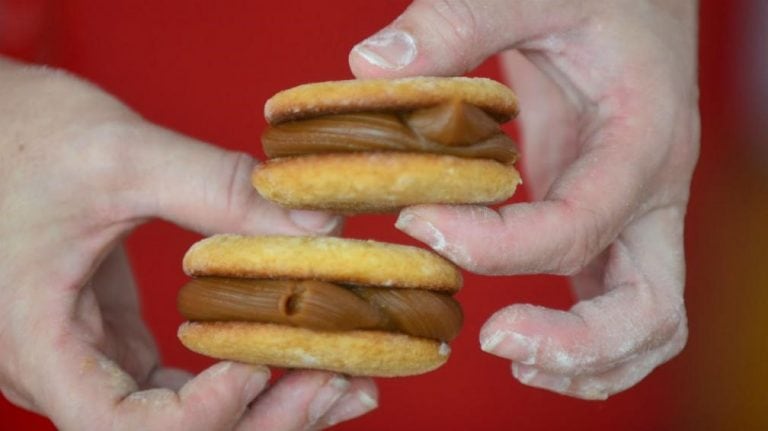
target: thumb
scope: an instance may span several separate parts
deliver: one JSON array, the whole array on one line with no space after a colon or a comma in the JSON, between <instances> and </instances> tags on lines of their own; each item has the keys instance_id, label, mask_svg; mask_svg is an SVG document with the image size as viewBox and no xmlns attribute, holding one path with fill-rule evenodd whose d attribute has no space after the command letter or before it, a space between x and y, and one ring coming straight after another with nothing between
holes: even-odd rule
<instances>
[{"instance_id":1,"label":"thumb","mask_svg":"<svg viewBox=\"0 0 768 431\"><path fill-rule=\"evenodd\" d=\"M349 62L352 71L357 77L390 78L417 75L459 75L471 70L489 57L503 50L526 44L532 49L543 48L545 44L537 45L536 41L545 39L547 35L566 29L586 13L580 2L571 2L559 0L526 1L512 0L491 0L473 3L466 0L416 0L391 24L355 46L350 53Z\"/></svg>"},{"instance_id":2,"label":"thumb","mask_svg":"<svg viewBox=\"0 0 768 431\"><path fill-rule=\"evenodd\" d=\"M141 125L137 135L129 138L120 145L131 145L131 151L124 155L129 168L121 173L132 186L124 194L131 218L159 217L204 234L220 232L239 232L253 234L267 233L296 235L327 234L337 228L341 221L338 217L318 212L287 210L260 197L251 184L251 176L254 169L258 169L258 163L247 154L229 151L196 141L168 130L151 125Z\"/></svg>"}]
</instances>

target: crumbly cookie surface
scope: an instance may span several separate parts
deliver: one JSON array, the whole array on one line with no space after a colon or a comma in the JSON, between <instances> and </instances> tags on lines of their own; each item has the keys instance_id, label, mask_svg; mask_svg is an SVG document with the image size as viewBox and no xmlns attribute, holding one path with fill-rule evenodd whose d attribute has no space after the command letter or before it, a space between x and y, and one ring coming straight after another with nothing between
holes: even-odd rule
<instances>
[{"instance_id":1,"label":"crumbly cookie surface","mask_svg":"<svg viewBox=\"0 0 768 431\"><path fill-rule=\"evenodd\" d=\"M279 92L267 101L265 107L265 116L270 125L313 116L354 112L393 110L412 110L436 105L448 101L458 99L481 108L501 122L507 121L518 113L517 97L508 87L491 79L462 77L412 77L397 79L368 79L333 81L305 84Z\"/></svg>"},{"instance_id":2,"label":"crumbly cookie surface","mask_svg":"<svg viewBox=\"0 0 768 431\"><path fill-rule=\"evenodd\" d=\"M487 204L501 202L512 196L521 181L519 173L514 167L486 159L472 159L433 154L383 152L379 153L340 153L273 159L252 174L252 183L263 197L290 208L326 210L345 213L380 212L394 211L405 206L420 204Z\"/></svg>"},{"instance_id":3,"label":"crumbly cookie surface","mask_svg":"<svg viewBox=\"0 0 768 431\"><path fill-rule=\"evenodd\" d=\"M319 369L360 376L394 377L420 374L436 369L447 361L450 350L446 343L391 333L368 331L336 332L316 331L280 325L237 322L186 322L179 327L178 336L182 343L189 349L207 356L223 359L288 368Z\"/></svg>"},{"instance_id":4,"label":"crumbly cookie surface","mask_svg":"<svg viewBox=\"0 0 768 431\"><path fill-rule=\"evenodd\" d=\"M217 235L199 241L190 248L184 257L183 264L185 272L192 276L211 276L292 279L314 279L332 282L385 287L416 288L449 292L459 291L462 283L461 273L455 266L436 254L421 248L380 242L329 237L263 236Z\"/></svg>"}]
</instances>

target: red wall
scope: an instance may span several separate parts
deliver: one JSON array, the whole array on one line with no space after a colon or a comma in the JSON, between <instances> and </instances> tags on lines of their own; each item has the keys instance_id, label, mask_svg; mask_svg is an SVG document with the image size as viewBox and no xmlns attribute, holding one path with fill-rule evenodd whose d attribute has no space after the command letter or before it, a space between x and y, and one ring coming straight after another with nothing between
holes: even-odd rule
<instances>
[{"instance_id":1,"label":"red wall","mask_svg":"<svg viewBox=\"0 0 768 431\"><path fill-rule=\"evenodd\" d=\"M152 2L77 0L65 2L38 0L0 0L14 15L0 13L0 48L17 56L44 61L72 70L114 93L148 119L209 142L261 156L259 136L265 124L261 114L264 101L276 91L304 82L351 77L346 62L349 47L393 19L408 1L351 1L317 2L285 0L270 3L241 0L223 2L157 0ZM701 75L704 128L702 168L696 178L691 218L689 303L692 334L688 350L635 387L604 402L581 401L522 386L511 377L507 362L480 352L477 337L481 323L495 310L511 302L531 302L563 308L571 304L565 281L554 277L483 277L467 275L464 289L459 295L467 316L465 329L453 345L453 354L447 366L428 375L404 379L380 380L380 409L339 429L418 429L429 430L562 429L577 430L616 429L628 430L695 429L741 411L736 407L722 409L724 396L737 397L744 391L722 394L727 383L706 385L721 358L716 355L718 338L710 339L712 316L723 316L706 266L710 255L696 246L712 227L701 222L732 195L709 195L710 186L722 183L720 140L730 139L740 116L726 109L739 80L732 65L739 66L739 50L729 49L738 41L741 15L748 2L702 2ZM175 293L186 280L180 269L181 256L197 236L161 222L153 222L139 229L128 239L129 250L143 294L144 311L157 337L166 362L198 371L212 362L182 349L174 334L181 319L175 310ZM393 228L394 216L362 216L349 220L346 235L412 243ZM0 397L0 429L51 428L47 421L12 407ZM476 74L499 78L495 62L488 62ZM721 372L719 381L727 382L728 372ZM745 400L752 404L764 402L757 398ZM525 191L515 198L526 199Z\"/></svg>"}]
</instances>

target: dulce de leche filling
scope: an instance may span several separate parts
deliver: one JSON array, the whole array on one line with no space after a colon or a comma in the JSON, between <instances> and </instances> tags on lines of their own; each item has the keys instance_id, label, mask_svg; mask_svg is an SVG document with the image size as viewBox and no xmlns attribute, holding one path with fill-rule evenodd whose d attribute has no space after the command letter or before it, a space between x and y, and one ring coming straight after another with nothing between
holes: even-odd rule
<instances>
[{"instance_id":1,"label":"dulce de leche filling","mask_svg":"<svg viewBox=\"0 0 768 431\"><path fill-rule=\"evenodd\" d=\"M360 330L377 330L402 333L414 336L444 341L449 341L456 337L462 324L463 315L459 304L448 294L416 289L381 288L356 286L343 287L332 283L310 280L301 281L246 279L215 277L203 277L192 280L181 289L178 298L178 309L186 319L196 321L247 321L282 324L312 329L332 331Z\"/></svg>"},{"instance_id":2,"label":"dulce de leche filling","mask_svg":"<svg viewBox=\"0 0 768 431\"><path fill-rule=\"evenodd\" d=\"M271 125L261 137L265 154L271 158L323 153L387 151L433 153L468 158L493 159L506 164L514 163L518 155L514 142L502 131L498 122L480 108L457 100L432 107L405 112L372 112L328 115Z\"/></svg>"}]
</instances>

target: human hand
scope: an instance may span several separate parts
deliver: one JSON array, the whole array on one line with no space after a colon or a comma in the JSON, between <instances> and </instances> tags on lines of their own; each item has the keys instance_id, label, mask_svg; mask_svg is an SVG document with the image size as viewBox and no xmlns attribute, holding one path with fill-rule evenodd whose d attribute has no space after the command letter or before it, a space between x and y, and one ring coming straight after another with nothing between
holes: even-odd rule
<instances>
[{"instance_id":1,"label":"human hand","mask_svg":"<svg viewBox=\"0 0 768 431\"><path fill-rule=\"evenodd\" d=\"M59 71L20 65L0 59L0 234L0 390L12 403L48 416L59 429L155 429L159 430L282 429L318 428L362 414L376 406L376 389L371 380L310 371L289 373L268 389L268 368L222 361L196 376L162 365L154 341L140 316L135 284L120 241L129 231L150 218L159 217L206 234L217 232L324 234L336 229L339 220L319 213L289 212L263 201L250 186L252 158L212 147L150 124L101 91Z\"/></svg>"},{"instance_id":2,"label":"human hand","mask_svg":"<svg viewBox=\"0 0 768 431\"><path fill-rule=\"evenodd\" d=\"M568 312L521 304L502 308L486 322L480 333L481 349L511 360L513 375L523 383L582 398L601 399L630 387L683 348L688 334L683 296L684 283L683 224L693 169L698 155L699 126L696 66L696 1L629 1L495 0L485 2L417 0L393 23L352 50L349 64L357 77L390 77L463 74L499 51L504 72L520 99L524 178L535 202L506 205L497 211L482 207L417 206L402 210L396 227L420 240L469 271L486 274L547 273L569 275L578 301Z\"/></svg>"}]
</instances>

